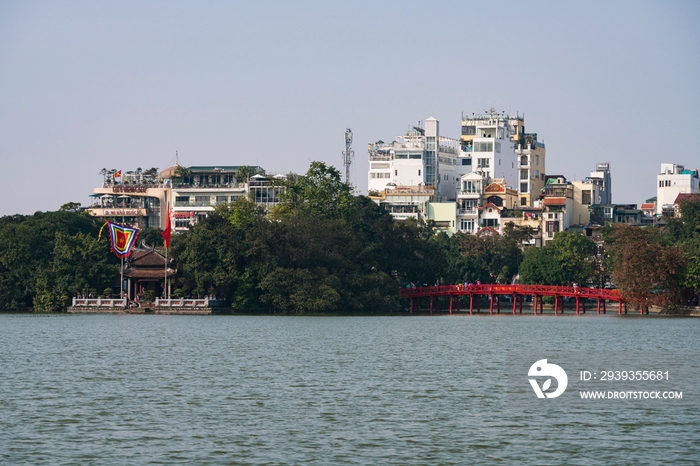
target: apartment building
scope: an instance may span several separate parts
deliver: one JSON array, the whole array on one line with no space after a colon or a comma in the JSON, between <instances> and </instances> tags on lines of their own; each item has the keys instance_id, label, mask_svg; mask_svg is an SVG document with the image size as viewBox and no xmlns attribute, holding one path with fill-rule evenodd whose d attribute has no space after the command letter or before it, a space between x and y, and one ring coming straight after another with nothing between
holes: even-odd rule
<instances>
[{"instance_id":1,"label":"apartment building","mask_svg":"<svg viewBox=\"0 0 700 466\"><path fill-rule=\"evenodd\" d=\"M418 126L415 126L405 134L397 137L390 143L379 141L368 145L369 160L368 183L368 192L378 195L388 189L399 187L404 188L416 185L421 191L426 187L433 188L435 201L455 200L456 196L457 174L457 159L459 152L459 140L440 136L439 121L434 118L428 118Z\"/></svg>"}]
</instances>

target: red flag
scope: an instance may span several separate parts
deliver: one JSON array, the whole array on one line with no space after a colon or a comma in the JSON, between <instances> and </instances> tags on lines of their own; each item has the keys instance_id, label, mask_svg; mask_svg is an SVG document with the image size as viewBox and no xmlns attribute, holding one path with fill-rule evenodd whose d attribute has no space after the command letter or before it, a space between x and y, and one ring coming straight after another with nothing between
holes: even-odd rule
<instances>
[{"instance_id":1,"label":"red flag","mask_svg":"<svg viewBox=\"0 0 700 466\"><path fill-rule=\"evenodd\" d=\"M163 230L162 235L164 239L165 248L168 249L171 235L171 219L170 206L168 205L166 221L165 225L165 229Z\"/></svg>"}]
</instances>

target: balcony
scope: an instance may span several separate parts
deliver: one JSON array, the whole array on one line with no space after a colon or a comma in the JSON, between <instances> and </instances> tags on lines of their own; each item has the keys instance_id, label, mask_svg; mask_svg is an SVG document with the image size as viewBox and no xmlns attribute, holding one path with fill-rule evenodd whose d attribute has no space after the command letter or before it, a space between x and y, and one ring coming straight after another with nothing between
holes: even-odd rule
<instances>
[{"instance_id":1,"label":"balcony","mask_svg":"<svg viewBox=\"0 0 700 466\"><path fill-rule=\"evenodd\" d=\"M477 215L478 213L478 209L476 208L465 208L461 209L457 209L457 215L463 216L468 215Z\"/></svg>"}]
</instances>

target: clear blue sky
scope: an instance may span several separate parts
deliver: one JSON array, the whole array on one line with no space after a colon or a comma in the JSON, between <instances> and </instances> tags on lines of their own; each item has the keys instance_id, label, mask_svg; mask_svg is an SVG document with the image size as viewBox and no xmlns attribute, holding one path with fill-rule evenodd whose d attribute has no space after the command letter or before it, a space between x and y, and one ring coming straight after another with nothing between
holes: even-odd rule
<instances>
[{"instance_id":1,"label":"clear blue sky","mask_svg":"<svg viewBox=\"0 0 700 466\"><path fill-rule=\"evenodd\" d=\"M580 180L599 162L611 162L614 203L638 203L655 195L656 177L662 162L673 162L700 169L700 1L487 2L236 1L0 1L0 215L53 210L70 201L87 204L92 189L101 183L100 169L167 168L178 150L182 165L260 165L269 172L306 172L310 161L319 160L340 167L346 126L353 129L355 157L352 176L359 192L366 192L367 142L392 139L420 120L435 116L441 123L441 134L459 138L461 114L495 109L525 115L527 132L537 132L547 145L547 172Z\"/></svg>"}]
</instances>

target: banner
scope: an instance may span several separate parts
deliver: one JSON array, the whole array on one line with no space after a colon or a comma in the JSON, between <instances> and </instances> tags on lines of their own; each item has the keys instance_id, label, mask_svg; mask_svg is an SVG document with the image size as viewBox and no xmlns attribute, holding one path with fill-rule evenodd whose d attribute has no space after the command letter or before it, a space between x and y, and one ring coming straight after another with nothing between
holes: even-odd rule
<instances>
[{"instance_id":1,"label":"banner","mask_svg":"<svg viewBox=\"0 0 700 466\"><path fill-rule=\"evenodd\" d=\"M164 238L164 244L166 249L170 248L169 247L170 240L171 234L171 218L170 206L168 205L166 217L165 222L165 228L162 233L162 237Z\"/></svg>"},{"instance_id":2,"label":"banner","mask_svg":"<svg viewBox=\"0 0 700 466\"><path fill-rule=\"evenodd\" d=\"M138 229L133 228L111 222L107 222L109 227L111 250L120 258L127 257L129 256L138 235Z\"/></svg>"}]
</instances>

